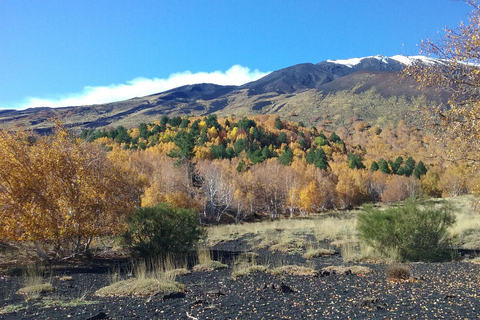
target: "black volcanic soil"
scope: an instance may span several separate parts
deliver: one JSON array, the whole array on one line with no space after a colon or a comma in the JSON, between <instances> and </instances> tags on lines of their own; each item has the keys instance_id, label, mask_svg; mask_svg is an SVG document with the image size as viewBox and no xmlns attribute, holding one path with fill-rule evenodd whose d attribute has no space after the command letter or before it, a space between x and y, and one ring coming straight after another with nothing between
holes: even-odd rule
<instances>
[{"instance_id":1,"label":"black volcanic soil","mask_svg":"<svg viewBox=\"0 0 480 320\"><path fill-rule=\"evenodd\" d=\"M0 319L438 319L468 319L480 317L480 300L479 265L467 262L449 262L445 263L410 263L414 282L394 282L386 280L385 265L363 264L374 270L371 274L363 276L348 274L338 274L327 276L277 276L265 273L260 273L234 280L231 276L232 268L210 272L194 272L177 278L187 289L184 296L172 297L161 295L150 297L126 298L102 298L91 295L94 291L108 284L108 267L93 265L89 268L57 268L51 281L57 291L38 300L25 301L24 297L15 293L20 287L20 276L1 276L0 281L0 309L8 305L21 305L23 310L7 314L0 314ZM266 263L307 264L300 255L289 255L262 250L258 252ZM329 265L342 265L342 258L338 255L312 259L309 265L317 270ZM71 300L85 296L84 300L94 303L73 307L51 304L56 300ZM215 248L237 251L245 246L241 243L231 243ZM72 281L60 281L59 276L72 275Z\"/></svg>"}]
</instances>

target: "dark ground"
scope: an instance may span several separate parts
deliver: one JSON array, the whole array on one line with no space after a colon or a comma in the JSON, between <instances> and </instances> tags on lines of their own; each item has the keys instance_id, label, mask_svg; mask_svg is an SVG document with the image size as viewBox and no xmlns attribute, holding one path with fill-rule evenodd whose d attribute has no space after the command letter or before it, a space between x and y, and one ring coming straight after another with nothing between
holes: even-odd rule
<instances>
[{"instance_id":1,"label":"dark ground","mask_svg":"<svg viewBox=\"0 0 480 320\"><path fill-rule=\"evenodd\" d=\"M162 295L138 298L102 298L91 295L94 291L108 284L108 267L93 265L88 268L57 268L51 281L56 291L40 299L27 301L24 297L15 293L20 287L21 278L17 276L1 276L0 281L0 309L8 305L17 305L24 308L16 312L0 315L0 319L192 319L380 319L465 319L480 318L480 300L479 265L467 262L450 262L446 263L411 263L412 274L417 280L409 282L398 282L386 281L385 265L363 264L374 270L371 274L363 276L339 274L321 277L305 276L277 276L261 273L235 280L231 277L232 268L210 272L197 272L177 277L186 287L185 297L169 298ZM270 263L297 264L307 265L305 259L298 255L288 255L261 250L261 258ZM342 258L338 255L312 259L311 265L317 271L328 265L342 265ZM93 304L73 307L51 303L56 300L68 301L82 297ZM60 281L58 276L71 275L72 281ZM220 249L236 248L231 245Z\"/></svg>"}]
</instances>

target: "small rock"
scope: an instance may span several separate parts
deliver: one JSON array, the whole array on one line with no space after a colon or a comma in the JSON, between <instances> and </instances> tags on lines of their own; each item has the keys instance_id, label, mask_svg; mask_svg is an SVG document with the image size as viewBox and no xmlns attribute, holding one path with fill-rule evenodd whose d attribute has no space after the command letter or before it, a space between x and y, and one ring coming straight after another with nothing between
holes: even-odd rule
<instances>
[{"instance_id":1,"label":"small rock","mask_svg":"<svg viewBox=\"0 0 480 320\"><path fill-rule=\"evenodd\" d=\"M101 312L96 315L92 317L85 319L88 320L95 320L108 319L108 315L105 312Z\"/></svg>"},{"instance_id":2,"label":"small rock","mask_svg":"<svg viewBox=\"0 0 480 320\"><path fill-rule=\"evenodd\" d=\"M226 294L219 290L210 290L212 291L207 291L206 294L212 295L216 295L220 296L222 295L226 295Z\"/></svg>"},{"instance_id":3,"label":"small rock","mask_svg":"<svg viewBox=\"0 0 480 320\"><path fill-rule=\"evenodd\" d=\"M287 285L283 283L281 283L280 288L280 289L282 292L283 293L293 293L296 291L294 290Z\"/></svg>"},{"instance_id":4,"label":"small rock","mask_svg":"<svg viewBox=\"0 0 480 320\"><path fill-rule=\"evenodd\" d=\"M175 299L184 298L186 297L185 293L181 292L174 292L172 293L171 293L164 295L163 299L164 301L170 299Z\"/></svg>"}]
</instances>

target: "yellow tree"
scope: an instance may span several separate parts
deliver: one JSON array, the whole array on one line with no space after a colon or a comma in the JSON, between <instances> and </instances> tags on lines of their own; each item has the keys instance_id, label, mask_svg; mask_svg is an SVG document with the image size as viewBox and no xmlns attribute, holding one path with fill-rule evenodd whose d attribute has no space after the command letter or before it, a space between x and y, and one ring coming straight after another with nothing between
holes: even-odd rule
<instances>
[{"instance_id":1,"label":"yellow tree","mask_svg":"<svg viewBox=\"0 0 480 320\"><path fill-rule=\"evenodd\" d=\"M454 29L446 28L444 36L438 40L427 39L422 41L422 53L441 60L429 64L416 63L405 70L405 75L413 77L421 83L427 86L435 85L452 92L452 97L448 108L430 108L426 110L428 123L442 135L456 140L455 147L448 150L448 154L452 160L467 159L475 162L479 160L478 153L480 149L480 127L478 123L480 116L480 71L479 67L480 61L480 6L476 0L468 0L467 3L471 5L473 9L468 19L468 23L461 23L459 27Z\"/></svg>"},{"instance_id":2,"label":"yellow tree","mask_svg":"<svg viewBox=\"0 0 480 320\"><path fill-rule=\"evenodd\" d=\"M100 146L77 140L72 140L64 129L59 128L55 135L50 137L29 136L25 133L10 133L0 130L0 237L17 243L26 241L34 243L39 254L44 258L59 258L87 251L94 237L117 233L123 229L123 218L131 213L139 203L143 187L141 181L134 173L123 168L108 159L105 152Z\"/></svg>"},{"instance_id":3,"label":"yellow tree","mask_svg":"<svg viewBox=\"0 0 480 320\"><path fill-rule=\"evenodd\" d=\"M300 206L300 211L303 213L309 213L314 212L314 209L316 204L318 192L318 187L316 181L311 181L310 183L301 189L299 197Z\"/></svg>"}]
</instances>

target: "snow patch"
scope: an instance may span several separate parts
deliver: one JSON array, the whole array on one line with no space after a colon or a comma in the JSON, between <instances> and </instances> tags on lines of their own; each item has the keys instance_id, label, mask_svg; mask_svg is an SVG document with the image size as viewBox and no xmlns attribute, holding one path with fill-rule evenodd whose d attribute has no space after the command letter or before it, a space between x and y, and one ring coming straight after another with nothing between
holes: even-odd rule
<instances>
[{"instance_id":1,"label":"snow patch","mask_svg":"<svg viewBox=\"0 0 480 320\"><path fill-rule=\"evenodd\" d=\"M413 56L408 56L396 55L391 57L387 57L383 55L374 55L376 56L371 56L359 58L344 59L332 60L327 60L327 62L344 65L350 68L352 68L357 65L361 63L363 59L367 59L368 58L372 59L376 59L386 64L391 63L393 60L402 64L409 66L416 62L420 62L427 65L442 64L446 62L442 60L419 55Z\"/></svg>"},{"instance_id":2,"label":"snow patch","mask_svg":"<svg viewBox=\"0 0 480 320\"><path fill-rule=\"evenodd\" d=\"M352 59L347 59L341 60L343 59L335 60L327 60L327 62L344 65L351 68L356 65L360 63L363 58L350 58Z\"/></svg>"},{"instance_id":3,"label":"snow patch","mask_svg":"<svg viewBox=\"0 0 480 320\"><path fill-rule=\"evenodd\" d=\"M442 63L444 62L440 59L437 59L419 55L415 56L409 56L395 55L390 58L408 66L412 65L413 64L418 61L419 61L424 64L428 65L432 65Z\"/></svg>"},{"instance_id":4,"label":"snow patch","mask_svg":"<svg viewBox=\"0 0 480 320\"><path fill-rule=\"evenodd\" d=\"M381 55L374 55L376 56L371 56L359 58L343 59L345 60L340 59L336 60L327 60L327 62L344 65L350 68L351 68L361 63L362 60L365 59L371 58L376 59L384 63L389 63L389 58L385 56Z\"/></svg>"}]
</instances>

